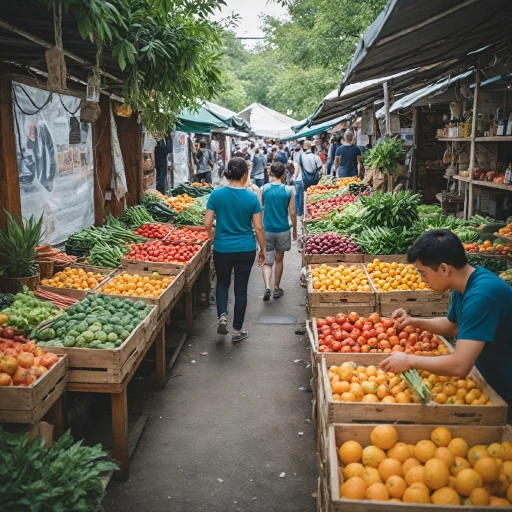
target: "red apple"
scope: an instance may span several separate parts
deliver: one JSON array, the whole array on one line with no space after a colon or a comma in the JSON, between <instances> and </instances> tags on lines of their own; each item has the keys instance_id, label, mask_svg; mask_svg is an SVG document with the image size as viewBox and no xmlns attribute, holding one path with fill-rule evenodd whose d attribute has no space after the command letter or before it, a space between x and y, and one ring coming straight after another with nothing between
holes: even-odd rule
<instances>
[{"instance_id":1,"label":"red apple","mask_svg":"<svg viewBox=\"0 0 512 512\"><path fill-rule=\"evenodd\" d=\"M367 340L367 344L372 348L376 348L378 345L378 339L374 337Z\"/></svg>"},{"instance_id":2,"label":"red apple","mask_svg":"<svg viewBox=\"0 0 512 512\"><path fill-rule=\"evenodd\" d=\"M359 320L359 314L355 312L351 312L348 316L349 321L353 323L354 323Z\"/></svg>"},{"instance_id":3,"label":"red apple","mask_svg":"<svg viewBox=\"0 0 512 512\"><path fill-rule=\"evenodd\" d=\"M351 352L351 347L349 346L345 346L341 348L340 352L343 353L347 353Z\"/></svg>"},{"instance_id":4,"label":"red apple","mask_svg":"<svg viewBox=\"0 0 512 512\"><path fill-rule=\"evenodd\" d=\"M342 329L348 332L351 332L353 329L354 328L353 325L347 322L346 322L342 325Z\"/></svg>"},{"instance_id":5,"label":"red apple","mask_svg":"<svg viewBox=\"0 0 512 512\"><path fill-rule=\"evenodd\" d=\"M353 353L357 353L361 352L361 347L358 345L356 345L352 347L351 350Z\"/></svg>"}]
</instances>

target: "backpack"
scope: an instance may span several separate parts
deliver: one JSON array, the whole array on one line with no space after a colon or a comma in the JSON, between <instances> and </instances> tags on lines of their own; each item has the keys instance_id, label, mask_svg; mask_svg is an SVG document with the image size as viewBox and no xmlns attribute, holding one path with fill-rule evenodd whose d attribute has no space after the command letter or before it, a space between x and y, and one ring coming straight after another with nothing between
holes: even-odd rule
<instances>
[{"instance_id":1,"label":"backpack","mask_svg":"<svg viewBox=\"0 0 512 512\"><path fill-rule=\"evenodd\" d=\"M299 158L299 162L302 174L303 180L303 187L305 191L311 186L318 184L320 179L319 172L322 168L317 168L312 172L306 171L303 165L302 159L303 155L302 153Z\"/></svg>"}]
</instances>

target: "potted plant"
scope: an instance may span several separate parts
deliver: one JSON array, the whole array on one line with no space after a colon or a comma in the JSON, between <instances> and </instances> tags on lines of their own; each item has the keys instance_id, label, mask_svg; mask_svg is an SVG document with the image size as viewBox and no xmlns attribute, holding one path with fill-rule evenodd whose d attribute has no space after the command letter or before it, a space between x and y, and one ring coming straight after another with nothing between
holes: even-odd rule
<instances>
[{"instance_id":1,"label":"potted plant","mask_svg":"<svg viewBox=\"0 0 512 512\"><path fill-rule=\"evenodd\" d=\"M21 217L12 215L7 212L7 231L0 230L0 292L9 293L17 293L26 286L33 291L37 286L39 281L38 269L35 260L35 250L41 237L42 217L38 220L32 215L28 221L24 221Z\"/></svg>"},{"instance_id":2,"label":"potted plant","mask_svg":"<svg viewBox=\"0 0 512 512\"><path fill-rule=\"evenodd\" d=\"M365 159L365 164L372 168L377 169L384 175L388 177L388 185L390 191L392 187L392 177L396 174L398 162L405 154L402 141L399 139L386 138L378 142L369 152Z\"/></svg>"}]
</instances>

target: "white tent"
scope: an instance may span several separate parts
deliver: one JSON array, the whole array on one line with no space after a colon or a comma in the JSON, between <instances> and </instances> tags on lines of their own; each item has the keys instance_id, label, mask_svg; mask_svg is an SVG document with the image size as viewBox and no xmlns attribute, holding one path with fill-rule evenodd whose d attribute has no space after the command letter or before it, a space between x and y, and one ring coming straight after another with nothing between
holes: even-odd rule
<instances>
[{"instance_id":1,"label":"white tent","mask_svg":"<svg viewBox=\"0 0 512 512\"><path fill-rule=\"evenodd\" d=\"M291 118L258 103L253 103L237 114L251 124L252 132L258 136L278 139L290 132L291 126L295 125L299 122Z\"/></svg>"}]
</instances>

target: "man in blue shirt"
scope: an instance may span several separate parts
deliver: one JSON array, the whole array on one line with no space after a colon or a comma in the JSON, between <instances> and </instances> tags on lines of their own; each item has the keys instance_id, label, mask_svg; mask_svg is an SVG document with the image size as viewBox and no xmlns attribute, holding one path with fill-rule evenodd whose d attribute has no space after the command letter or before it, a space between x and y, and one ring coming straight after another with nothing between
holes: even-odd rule
<instances>
[{"instance_id":1,"label":"man in blue shirt","mask_svg":"<svg viewBox=\"0 0 512 512\"><path fill-rule=\"evenodd\" d=\"M468 263L464 249L458 237L449 230L434 230L424 233L408 251L408 260L415 264L423 279L434 291L441 293L452 289L452 302L446 318L411 318L403 309L396 311L391 318L395 320L395 328L412 326L443 336L457 336L456 349L452 354L430 358L397 352L383 361L380 366L386 371L401 372L411 368L421 369L442 376L458 376L465 379L475 364L486 380L509 405L509 419L512 411L512 288L503 280L482 267L472 267Z\"/></svg>"},{"instance_id":2,"label":"man in blue shirt","mask_svg":"<svg viewBox=\"0 0 512 512\"><path fill-rule=\"evenodd\" d=\"M359 176L362 178L364 174L364 167L362 161L360 148L353 144L353 131L347 130L344 135L341 145L336 149L334 165L334 168L337 172L337 177L339 178Z\"/></svg>"},{"instance_id":3,"label":"man in blue shirt","mask_svg":"<svg viewBox=\"0 0 512 512\"><path fill-rule=\"evenodd\" d=\"M213 152L209 149L207 149L207 143L204 139L200 141L198 150L194 154L194 159L196 166L196 172L193 178L195 182L201 182L203 179L205 183L212 184L212 171L214 164L214 158Z\"/></svg>"}]
</instances>

